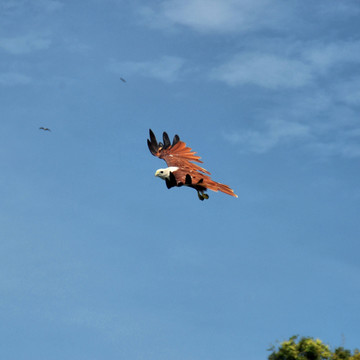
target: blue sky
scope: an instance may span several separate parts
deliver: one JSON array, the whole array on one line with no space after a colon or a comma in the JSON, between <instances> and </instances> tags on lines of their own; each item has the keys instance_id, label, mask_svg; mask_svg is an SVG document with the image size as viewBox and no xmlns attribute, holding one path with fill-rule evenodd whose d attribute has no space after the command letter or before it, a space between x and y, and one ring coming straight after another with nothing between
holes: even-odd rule
<instances>
[{"instance_id":1,"label":"blue sky","mask_svg":"<svg viewBox=\"0 0 360 360\"><path fill-rule=\"evenodd\" d=\"M71 1L49 0L0 0L0 106L1 110L0 191L0 313L1 359L87 359L266 360L268 346L296 334L316 337L333 346L360 347L360 268L359 264L360 142L360 5L358 1L183 0L135 1L107 0ZM211 192L209 200L200 202L192 189L168 189L153 173L166 164L149 153L146 142L149 127L159 137L164 130L172 137L176 133L201 156L213 179L232 186L239 198ZM39 131L40 126L50 127L51 132Z\"/></svg>"}]
</instances>

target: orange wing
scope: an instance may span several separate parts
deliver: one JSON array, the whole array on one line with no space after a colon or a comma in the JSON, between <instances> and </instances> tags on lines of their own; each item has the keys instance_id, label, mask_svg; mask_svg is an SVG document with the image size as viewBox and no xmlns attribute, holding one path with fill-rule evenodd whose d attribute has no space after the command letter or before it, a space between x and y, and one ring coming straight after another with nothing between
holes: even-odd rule
<instances>
[{"instance_id":1,"label":"orange wing","mask_svg":"<svg viewBox=\"0 0 360 360\"><path fill-rule=\"evenodd\" d=\"M202 163L199 156L195 155L196 153L182 141L180 141L179 135L175 135L172 144L171 143L167 133L165 131L163 134L163 143L159 142L159 144L154 134L151 129L149 130L150 136L150 140L147 140L149 149L152 154L157 157L161 159L165 160L168 166L175 166L181 169L186 169L189 171L199 171L210 175L210 172L196 164L191 161Z\"/></svg>"},{"instance_id":2,"label":"orange wing","mask_svg":"<svg viewBox=\"0 0 360 360\"><path fill-rule=\"evenodd\" d=\"M191 184L187 184L195 188L199 187L200 188L202 187L206 189L209 189L216 192L220 191L231 196L238 197L234 192L229 186L212 180L210 176L197 172L189 171L189 169L181 169L174 172L176 180L186 184L186 176L188 173L191 177Z\"/></svg>"}]
</instances>

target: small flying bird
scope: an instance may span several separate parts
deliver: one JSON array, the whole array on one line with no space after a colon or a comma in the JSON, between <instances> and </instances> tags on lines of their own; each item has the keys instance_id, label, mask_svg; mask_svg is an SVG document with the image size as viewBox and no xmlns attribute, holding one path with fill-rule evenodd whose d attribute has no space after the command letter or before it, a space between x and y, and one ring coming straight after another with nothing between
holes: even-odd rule
<instances>
[{"instance_id":1,"label":"small flying bird","mask_svg":"<svg viewBox=\"0 0 360 360\"><path fill-rule=\"evenodd\" d=\"M120 80L125 83L127 82L124 78L120 77Z\"/></svg>"},{"instance_id":2,"label":"small flying bird","mask_svg":"<svg viewBox=\"0 0 360 360\"><path fill-rule=\"evenodd\" d=\"M49 128L45 127L40 127L39 129L46 131L51 131Z\"/></svg>"},{"instance_id":3,"label":"small flying bird","mask_svg":"<svg viewBox=\"0 0 360 360\"><path fill-rule=\"evenodd\" d=\"M158 142L152 130L149 130L150 138L147 142L151 154L165 161L168 167L163 169L159 169L155 172L155 176L165 180L167 188L186 186L193 188L197 191L198 196L200 200L208 199L209 195L204 192L209 189L216 192L220 191L231 196L238 197L229 186L213 181L210 177L210 172L196 164L194 162L202 163L199 156L195 155L197 153L180 140L179 135L175 135L171 144L168 134L164 131L163 135L163 143Z\"/></svg>"}]
</instances>

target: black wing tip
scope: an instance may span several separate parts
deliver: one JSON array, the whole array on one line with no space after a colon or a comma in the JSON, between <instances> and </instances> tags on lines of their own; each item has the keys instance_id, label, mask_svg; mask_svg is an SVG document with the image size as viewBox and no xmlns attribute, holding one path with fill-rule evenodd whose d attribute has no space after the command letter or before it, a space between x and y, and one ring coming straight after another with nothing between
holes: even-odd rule
<instances>
[{"instance_id":1,"label":"black wing tip","mask_svg":"<svg viewBox=\"0 0 360 360\"><path fill-rule=\"evenodd\" d=\"M156 143L157 145L157 142L156 137L154 133L150 128L149 130L150 140L152 143Z\"/></svg>"},{"instance_id":2,"label":"black wing tip","mask_svg":"<svg viewBox=\"0 0 360 360\"><path fill-rule=\"evenodd\" d=\"M167 133L163 131L163 143L159 142L158 144L156 137L154 133L151 129L149 129L150 141L148 138L148 145L150 152L154 155L156 154L159 149L159 147L163 147L165 149L170 148L168 147L173 146L176 144L180 141L180 137L176 134L174 137L171 145L170 139Z\"/></svg>"},{"instance_id":3,"label":"black wing tip","mask_svg":"<svg viewBox=\"0 0 360 360\"><path fill-rule=\"evenodd\" d=\"M147 141L148 147L150 151L154 156L155 154L152 144L149 140L148 138Z\"/></svg>"},{"instance_id":4,"label":"black wing tip","mask_svg":"<svg viewBox=\"0 0 360 360\"><path fill-rule=\"evenodd\" d=\"M171 146L171 144L168 134L165 132L163 132L163 140L164 144L163 145L165 149L166 149Z\"/></svg>"},{"instance_id":5,"label":"black wing tip","mask_svg":"<svg viewBox=\"0 0 360 360\"><path fill-rule=\"evenodd\" d=\"M148 138L147 141L148 147L151 153L155 156L158 150L159 146L157 142L156 138L152 130L150 129L149 128L150 141Z\"/></svg>"},{"instance_id":6,"label":"black wing tip","mask_svg":"<svg viewBox=\"0 0 360 360\"><path fill-rule=\"evenodd\" d=\"M176 134L173 139L173 141L172 146L173 146L179 142L180 141L180 137Z\"/></svg>"}]
</instances>

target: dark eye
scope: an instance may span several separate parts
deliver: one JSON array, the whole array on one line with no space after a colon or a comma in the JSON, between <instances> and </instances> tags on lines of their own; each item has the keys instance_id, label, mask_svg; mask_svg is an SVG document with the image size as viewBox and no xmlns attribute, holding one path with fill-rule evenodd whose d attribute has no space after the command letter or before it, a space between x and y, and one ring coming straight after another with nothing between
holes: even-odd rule
<instances>
[{"instance_id":1,"label":"dark eye","mask_svg":"<svg viewBox=\"0 0 360 360\"><path fill-rule=\"evenodd\" d=\"M160 173L163 173L163 171L160 171Z\"/></svg>"}]
</instances>

